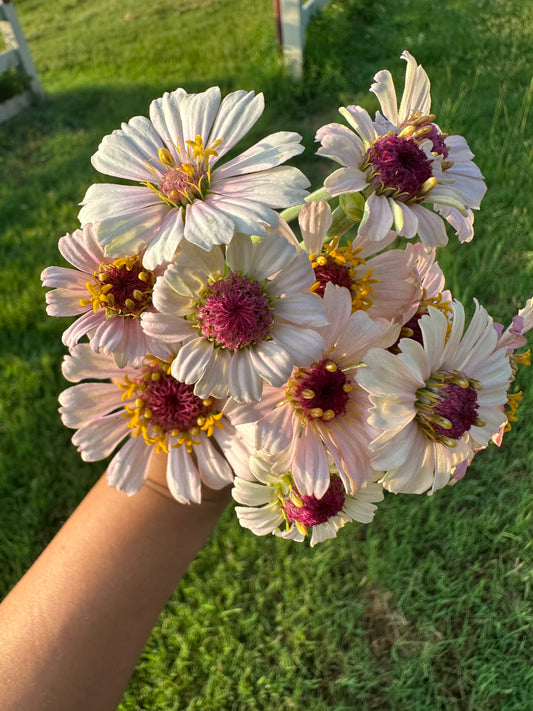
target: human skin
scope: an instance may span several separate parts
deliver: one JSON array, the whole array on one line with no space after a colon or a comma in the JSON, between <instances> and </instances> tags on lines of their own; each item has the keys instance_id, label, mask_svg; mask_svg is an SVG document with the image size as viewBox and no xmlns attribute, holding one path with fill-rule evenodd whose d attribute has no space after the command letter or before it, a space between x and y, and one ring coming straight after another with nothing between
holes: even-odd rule
<instances>
[{"instance_id":1,"label":"human skin","mask_svg":"<svg viewBox=\"0 0 533 711\"><path fill-rule=\"evenodd\" d=\"M164 487L164 454L152 458L148 484L132 497L107 486L104 475L96 484L41 555L0 605L0 709L8 711L115 711L152 629L165 603L209 535L230 499L230 487L217 491L204 489L202 504L178 504Z\"/></svg>"}]
</instances>

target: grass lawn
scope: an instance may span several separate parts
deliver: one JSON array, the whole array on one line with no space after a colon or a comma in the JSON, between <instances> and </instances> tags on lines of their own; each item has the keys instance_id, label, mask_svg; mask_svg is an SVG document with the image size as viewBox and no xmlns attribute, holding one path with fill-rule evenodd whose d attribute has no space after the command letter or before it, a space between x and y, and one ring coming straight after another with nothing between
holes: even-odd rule
<instances>
[{"instance_id":1,"label":"grass lawn","mask_svg":"<svg viewBox=\"0 0 533 711\"><path fill-rule=\"evenodd\" d=\"M439 256L454 295L465 302L470 313L474 296L505 324L533 292L533 199L530 122L533 22L527 0L419 0L335 0L308 26L306 73L301 84L288 78L279 65L271 0L91 1L55 0L17 0L16 9L47 95L46 100L0 127L0 426L0 594L5 594L37 556L106 466L82 464L57 413L57 395L67 385L60 374L64 320L47 318L39 275L46 266L61 263L56 239L77 228L78 204L90 183L101 180L89 163L102 137L135 114L146 114L150 100L180 85L192 92L218 83L225 92L238 88L264 90L267 108L248 141L276 130L299 130L308 150L293 163L306 172L316 188L333 165L314 156L314 130L337 117L337 106L356 102L374 113L378 104L368 90L375 72L386 66L401 83L405 66L398 56L408 48L432 78L432 107L443 130L465 135L489 184L472 243L460 245L453 237ZM240 527L229 509L160 617L120 706L120 711L264 710L525 711L533 699L532 634L532 565L533 381L525 368L518 377L525 392L517 422L501 447L480 453L463 481L430 497L386 497L371 526L346 526L337 538L313 548L274 538L260 539Z\"/></svg>"}]
</instances>

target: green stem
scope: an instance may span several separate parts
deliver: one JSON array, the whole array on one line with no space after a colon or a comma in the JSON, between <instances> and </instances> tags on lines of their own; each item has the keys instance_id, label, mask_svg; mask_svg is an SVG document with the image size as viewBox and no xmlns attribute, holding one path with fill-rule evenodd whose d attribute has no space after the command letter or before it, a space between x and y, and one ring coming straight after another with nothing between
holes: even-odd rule
<instances>
[{"instance_id":1,"label":"green stem","mask_svg":"<svg viewBox=\"0 0 533 711\"><path fill-rule=\"evenodd\" d=\"M346 215L342 208L339 205L332 213L333 220L326 236L327 238L340 237L356 223Z\"/></svg>"},{"instance_id":2,"label":"green stem","mask_svg":"<svg viewBox=\"0 0 533 711\"><path fill-rule=\"evenodd\" d=\"M327 200L331 199L331 197L325 188L321 187L308 195L305 199L305 202ZM304 204L294 206L290 207L281 212L281 216L285 221L290 222L297 218Z\"/></svg>"}]
</instances>

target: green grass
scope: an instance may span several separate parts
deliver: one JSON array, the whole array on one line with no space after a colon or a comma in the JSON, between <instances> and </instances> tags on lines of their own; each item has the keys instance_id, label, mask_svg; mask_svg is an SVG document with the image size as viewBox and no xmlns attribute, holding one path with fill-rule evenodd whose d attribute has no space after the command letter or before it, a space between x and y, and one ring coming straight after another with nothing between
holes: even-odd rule
<instances>
[{"instance_id":1,"label":"green grass","mask_svg":"<svg viewBox=\"0 0 533 711\"><path fill-rule=\"evenodd\" d=\"M52 13L46 0L18 0L16 8L47 95L45 101L0 127L0 369L0 548L1 592L5 594L44 547L106 465L82 464L56 411L58 394L65 386L60 373L64 320L47 318L38 274L47 266L59 263L57 237L77 228L77 204L97 175L88 162L102 137L135 114L146 113L150 100L179 85L193 92L218 83L225 92L238 88L264 90L268 107L249 141L275 130L298 130L309 149L296 162L317 186L333 165L312 155L314 131L325 122L339 120L337 106L357 102L373 112L378 106L367 90L377 69L389 67L400 84L404 69L399 54L407 47L431 75L433 107L443 129L465 134L490 187L477 218L474 242L460 246L453 237L439 256L455 295L469 304L474 296L505 323L533 292L531 128L527 121L531 98L532 22L526 0L460 0L441 2L335 0L308 27L305 78L300 84L285 75L278 62L271 0L197 0L137 2L57 0ZM240 528L230 509L164 610L120 707L121 711L220 710L308 710L525 711L533 697L531 584L532 580L531 520L533 456L532 377L526 369L518 378L526 393L518 421L502 446L479 454L462 483L429 497L387 496L371 526L346 526L336 539L313 549L275 538L259 539Z\"/></svg>"}]
</instances>

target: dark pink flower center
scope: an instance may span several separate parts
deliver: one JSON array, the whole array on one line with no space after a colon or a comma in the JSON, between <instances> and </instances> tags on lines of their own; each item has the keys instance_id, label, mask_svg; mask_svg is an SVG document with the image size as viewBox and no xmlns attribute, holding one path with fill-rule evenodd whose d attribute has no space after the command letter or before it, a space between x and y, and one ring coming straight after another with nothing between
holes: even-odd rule
<instances>
[{"instance_id":1,"label":"dark pink flower center","mask_svg":"<svg viewBox=\"0 0 533 711\"><path fill-rule=\"evenodd\" d=\"M152 304L152 294L155 278L152 271L144 269L139 255L132 257L115 259L111 264L101 264L95 274L93 283L87 282L87 288L91 295L90 299L80 301L80 303L92 303L94 309L105 308L109 315L132 316L138 316Z\"/></svg>"},{"instance_id":2,"label":"dark pink flower center","mask_svg":"<svg viewBox=\"0 0 533 711\"><path fill-rule=\"evenodd\" d=\"M318 265L314 267L315 277L318 284L313 290L317 294L322 297L328 282L344 287L350 290L352 286L353 282L351 274L351 265L344 264L340 264L331 257L325 257L326 263Z\"/></svg>"},{"instance_id":3,"label":"dark pink flower center","mask_svg":"<svg viewBox=\"0 0 533 711\"><path fill-rule=\"evenodd\" d=\"M415 405L418 423L425 435L430 439L442 442L450 446L455 446L454 441L462 438L464 434L470 430L473 425L482 426L484 423L478 419L478 402L477 391L482 389L482 384L462 373L441 371L431 375L424 388L418 390Z\"/></svg>"},{"instance_id":4,"label":"dark pink flower center","mask_svg":"<svg viewBox=\"0 0 533 711\"><path fill-rule=\"evenodd\" d=\"M432 143L432 152L443 156L443 158L447 158L448 154L448 150L445 144L443 136L435 125L436 124L422 124L421 127L427 126L431 126L431 130L422 137L422 139L429 139Z\"/></svg>"},{"instance_id":5,"label":"dark pink flower center","mask_svg":"<svg viewBox=\"0 0 533 711\"><path fill-rule=\"evenodd\" d=\"M143 380L147 387L141 392L144 406L151 414L150 420L152 425L158 425L163 431L168 432L175 430L186 432L197 424L198 418L206 415L209 411L209 405L206 406L205 401L193 394L194 386L183 383L177 380L170 375L160 370L154 370L157 379L153 380L152 371L148 371L149 378Z\"/></svg>"},{"instance_id":6,"label":"dark pink flower center","mask_svg":"<svg viewBox=\"0 0 533 711\"><path fill-rule=\"evenodd\" d=\"M207 171L192 171L190 164L180 164L175 167L168 168L163 175L159 189L162 195L173 203L183 206L202 196L202 182L206 180Z\"/></svg>"},{"instance_id":7,"label":"dark pink flower center","mask_svg":"<svg viewBox=\"0 0 533 711\"><path fill-rule=\"evenodd\" d=\"M345 493L341 480L337 477L331 477L330 486L322 498L318 499L313 495L299 495L303 505L298 507L291 499L285 500L283 507L286 513L289 523L296 522L303 524L305 526L313 526L324 523L340 512L345 502Z\"/></svg>"},{"instance_id":8,"label":"dark pink flower center","mask_svg":"<svg viewBox=\"0 0 533 711\"><path fill-rule=\"evenodd\" d=\"M328 421L346 413L349 396L352 387L343 371L331 360L326 358L316 363L308 369L299 369L289 387L289 396L295 408L299 410L309 419L319 419L323 421Z\"/></svg>"},{"instance_id":9,"label":"dark pink flower center","mask_svg":"<svg viewBox=\"0 0 533 711\"><path fill-rule=\"evenodd\" d=\"M432 177L432 169L431 162L419 147L416 142L410 139L392 134L378 138L367 151L364 167L370 168L369 181L372 187L376 192L388 195L394 195L395 199L410 200L421 196L421 188L427 180Z\"/></svg>"},{"instance_id":10,"label":"dark pink flower center","mask_svg":"<svg viewBox=\"0 0 533 711\"><path fill-rule=\"evenodd\" d=\"M272 310L259 282L240 276L231 272L228 276L209 285L206 290L207 294L204 303L198 308L196 319L203 336L219 345L234 351L259 342L265 338L270 331L274 318Z\"/></svg>"}]
</instances>

